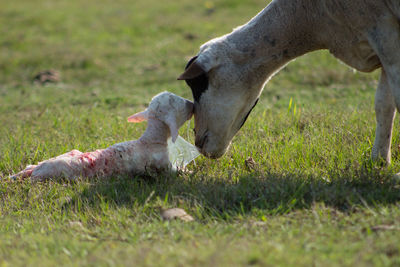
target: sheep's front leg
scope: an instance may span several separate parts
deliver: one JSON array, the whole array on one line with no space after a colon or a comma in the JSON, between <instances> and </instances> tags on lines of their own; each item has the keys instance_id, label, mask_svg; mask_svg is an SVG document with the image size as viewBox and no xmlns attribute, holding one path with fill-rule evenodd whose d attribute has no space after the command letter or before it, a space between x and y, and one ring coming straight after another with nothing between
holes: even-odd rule
<instances>
[{"instance_id":1,"label":"sheep's front leg","mask_svg":"<svg viewBox=\"0 0 400 267\"><path fill-rule=\"evenodd\" d=\"M369 42L381 61L382 67L382 75L377 94L377 102L380 104L377 110L377 121L378 119L376 143L373 150L373 156L377 157L381 156L390 162L390 146L391 132L388 130L392 128L393 112L393 104L400 112L400 26L396 17L392 16L380 17L375 26L368 33Z\"/></svg>"},{"instance_id":2,"label":"sheep's front leg","mask_svg":"<svg viewBox=\"0 0 400 267\"><path fill-rule=\"evenodd\" d=\"M388 164L390 164L391 158L391 144L393 123L395 115L395 106L393 98L387 79L386 74L384 70L382 70L380 81L377 90L375 97L375 104L376 120L377 122L375 139L372 151L372 159L375 161L384 160Z\"/></svg>"}]
</instances>

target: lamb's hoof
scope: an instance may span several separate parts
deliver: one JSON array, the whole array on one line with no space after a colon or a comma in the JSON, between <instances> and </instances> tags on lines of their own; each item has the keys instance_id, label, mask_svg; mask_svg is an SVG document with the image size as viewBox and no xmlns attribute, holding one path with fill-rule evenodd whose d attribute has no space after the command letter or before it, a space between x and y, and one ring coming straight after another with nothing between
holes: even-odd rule
<instances>
[{"instance_id":1,"label":"lamb's hoof","mask_svg":"<svg viewBox=\"0 0 400 267\"><path fill-rule=\"evenodd\" d=\"M10 179L8 180L13 180L13 181L17 180L18 177L15 175L7 177ZM0 176L0 180L3 180L2 176L1 178Z\"/></svg>"}]
</instances>

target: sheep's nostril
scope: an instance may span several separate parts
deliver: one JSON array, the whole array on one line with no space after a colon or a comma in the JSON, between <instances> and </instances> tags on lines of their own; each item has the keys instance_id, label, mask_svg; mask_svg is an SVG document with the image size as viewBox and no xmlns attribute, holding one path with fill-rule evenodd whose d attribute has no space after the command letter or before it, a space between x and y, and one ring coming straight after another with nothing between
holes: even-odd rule
<instances>
[{"instance_id":1,"label":"sheep's nostril","mask_svg":"<svg viewBox=\"0 0 400 267\"><path fill-rule=\"evenodd\" d=\"M199 147L197 148L202 149L207 140L208 136L207 132L206 134L205 134L201 137L200 138L196 138L195 143L196 147Z\"/></svg>"}]
</instances>

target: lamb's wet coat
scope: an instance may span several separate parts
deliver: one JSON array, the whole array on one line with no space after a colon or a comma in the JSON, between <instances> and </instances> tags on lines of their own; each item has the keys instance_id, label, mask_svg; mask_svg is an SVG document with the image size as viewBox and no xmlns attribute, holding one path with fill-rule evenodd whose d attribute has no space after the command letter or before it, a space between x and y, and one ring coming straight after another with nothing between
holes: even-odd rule
<instances>
[{"instance_id":1,"label":"lamb's wet coat","mask_svg":"<svg viewBox=\"0 0 400 267\"><path fill-rule=\"evenodd\" d=\"M105 149L100 149L90 152L83 153L77 150L73 150L57 157L38 163L38 165L30 165L26 169L15 175L11 178L26 178L30 177L34 180L41 180L51 178L58 178L63 177L69 179L74 179L78 177L104 177L116 175L126 175L131 176L143 174L156 174L173 170L168 154L167 140L171 137L171 131L175 131L172 135L177 135L177 130L186 120L190 119L193 112L193 104L189 101L168 92L164 92L154 97L148 108L145 112L148 120L148 126L144 134L137 140L124 142L113 145ZM139 117L142 117L143 111Z\"/></svg>"}]
</instances>

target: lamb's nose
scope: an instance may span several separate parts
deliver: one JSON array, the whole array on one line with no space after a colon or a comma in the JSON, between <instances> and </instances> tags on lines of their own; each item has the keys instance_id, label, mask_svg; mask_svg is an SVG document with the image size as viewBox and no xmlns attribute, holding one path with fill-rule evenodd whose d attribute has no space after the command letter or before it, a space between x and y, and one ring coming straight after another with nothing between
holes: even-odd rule
<instances>
[{"instance_id":1,"label":"lamb's nose","mask_svg":"<svg viewBox=\"0 0 400 267\"><path fill-rule=\"evenodd\" d=\"M200 149L201 150L205 144L207 140L208 136L207 131L204 135L198 138L199 137L196 137L195 142L196 147Z\"/></svg>"}]
</instances>

